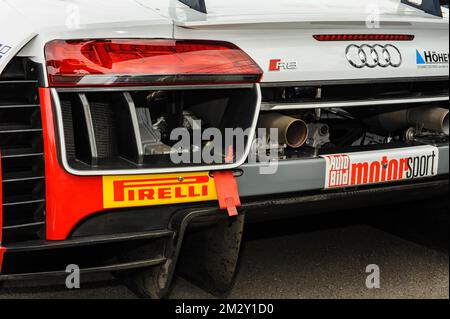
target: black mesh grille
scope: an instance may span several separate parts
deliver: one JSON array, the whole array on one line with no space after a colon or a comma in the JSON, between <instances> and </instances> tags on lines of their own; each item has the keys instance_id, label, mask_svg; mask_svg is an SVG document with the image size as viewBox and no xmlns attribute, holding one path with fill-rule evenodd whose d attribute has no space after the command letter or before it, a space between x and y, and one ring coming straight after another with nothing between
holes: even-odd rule
<instances>
[{"instance_id":1,"label":"black mesh grille","mask_svg":"<svg viewBox=\"0 0 450 319\"><path fill-rule=\"evenodd\" d=\"M106 158L111 157L117 154L117 127L115 119L115 115L111 104L98 102L93 102L95 103L91 103L91 109L90 109L92 117L94 132L96 137L98 154L102 158Z\"/></svg>"},{"instance_id":2,"label":"black mesh grille","mask_svg":"<svg viewBox=\"0 0 450 319\"><path fill-rule=\"evenodd\" d=\"M449 93L449 83L447 78L442 80L424 81L414 80L398 82L365 83L357 84L325 83L317 83L313 84L307 83L302 83L281 85L268 84L262 88L263 102L268 103L296 103L319 102L363 101L385 99L423 98L434 97L447 97ZM320 90L320 95L317 91Z\"/></svg>"},{"instance_id":3,"label":"black mesh grille","mask_svg":"<svg viewBox=\"0 0 450 319\"><path fill-rule=\"evenodd\" d=\"M43 235L45 228L45 172L43 154L42 130L40 109L37 86L37 82L27 77L34 70L27 60L19 59L12 62L0 79L0 148L2 165L3 201L3 241L7 243L35 239Z\"/></svg>"},{"instance_id":4,"label":"black mesh grille","mask_svg":"<svg viewBox=\"0 0 450 319\"><path fill-rule=\"evenodd\" d=\"M71 102L69 101L63 101L61 104L64 109L67 111L63 113L63 117L64 133L66 140L66 149L67 155L70 159L75 157L75 146L73 122L72 121L73 117L72 113Z\"/></svg>"}]
</instances>

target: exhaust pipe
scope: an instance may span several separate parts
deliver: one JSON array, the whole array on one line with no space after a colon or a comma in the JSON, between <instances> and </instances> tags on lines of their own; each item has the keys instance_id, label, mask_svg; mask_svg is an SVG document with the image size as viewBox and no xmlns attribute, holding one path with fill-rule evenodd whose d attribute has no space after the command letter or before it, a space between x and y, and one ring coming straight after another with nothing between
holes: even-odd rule
<instances>
[{"instance_id":1,"label":"exhaust pipe","mask_svg":"<svg viewBox=\"0 0 450 319\"><path fill-rule=\"evenodd\" d=\"M261 114L258 125L259 128L263 128L270 131L270 128L278 128L278 142L281 144L285 144L293 148L298 148L302 146L306 142L308 135L308 129L307 125L303 120L289 116L284 115L275 113Z\"/></svg>"},{"instance_id":2,"label":"exhaust pipe","mask_svg":"<svg viewBox=\"0 0 450 319\"><path fill-rule=\"evenodd\" d=\"M367 120L367 124L377 125L388 131L395 131L406 128L411 125L416 126L420 126L428 130L443 133L448 136L449 134L449 110L438 107L417 107L393 112L381 114Z\"/></svg>"}]
</instances>

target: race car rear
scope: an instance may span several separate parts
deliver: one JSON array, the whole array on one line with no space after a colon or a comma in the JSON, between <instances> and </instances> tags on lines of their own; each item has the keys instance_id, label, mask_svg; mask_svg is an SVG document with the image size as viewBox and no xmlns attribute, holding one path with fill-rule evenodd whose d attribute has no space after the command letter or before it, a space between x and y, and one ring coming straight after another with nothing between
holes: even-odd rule
<instances>
[{"instance_id":1,"label":"race car rear","mask_svg":"<svg viewBox=\"0 0 450 319\"><path fill-rule=\"evenodd\" d=\"M116 6L137 19L118 30L115 23L107 24L98 17L80 27L63 26L58 16L38 31L20 27L21 36L4 42L0 36L0 187L0 279L16 279L47 275L65 275L67 265L76 265L83 272L112 271L120 275L126 269L125 279L148 297L166 297L183 246L182 266L189 268L188 276L223 292L232 285L245 220L272 219L318 211L377 204L381 202L411 201L448 192L448 67L448 20L396 1L384 1L377 8L375 21L362 19L368 7L352 2L327 12L308 1L285 1L284 6L275 10L271 1L259 1L256 13L253 0L247 4L207 2L206 9L179 2L129 1ZM141 17L143 8L154 18ZM92 13L99 9L85 6Z\"/></svg>"}]
</instances>

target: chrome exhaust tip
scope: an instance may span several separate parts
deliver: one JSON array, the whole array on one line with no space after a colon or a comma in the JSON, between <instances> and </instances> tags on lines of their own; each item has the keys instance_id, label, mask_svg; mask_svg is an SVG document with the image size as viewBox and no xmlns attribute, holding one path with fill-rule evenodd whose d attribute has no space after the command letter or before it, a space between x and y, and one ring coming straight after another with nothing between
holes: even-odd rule
<instances>
[{"instance_id":1,"label":"chrome exhaust tip","mask_svg":"<svg viewBox=\"0 0 450 319\"><path fill-rule=\"evenodd\" d=\"M278 129L278 144L285 144L292 148L298 148L304 145L307 139L308 135L308 129L307 125L303 120L289 116L284 115L276 113L270 113L266 114L261 114L258 125L259 128L263 128L268 130L272 128Z\"/></svg>"}]
</instances>

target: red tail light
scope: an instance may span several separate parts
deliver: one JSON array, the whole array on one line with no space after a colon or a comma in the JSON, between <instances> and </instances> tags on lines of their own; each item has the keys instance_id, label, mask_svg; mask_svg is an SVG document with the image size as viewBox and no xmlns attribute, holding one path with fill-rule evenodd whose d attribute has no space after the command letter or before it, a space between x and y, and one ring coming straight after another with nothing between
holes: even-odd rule
<instances>
[{"instance_id":1,"label":"red tail light","mask_svg":"<svg viewBox=\"0 0 450 319\"><path fill-rule=\"evenodd\" d=\"M234 83L254 83L260 80L263 72L253 60L243 51L231 43L210 41L192 40L155 40L133 39L109 39L105 40L56 40L48 43L45 48L49 86L149 85L210 84L217 83L225 84Z\"/></svg>"},{"instance_id":2,"label":"red tail light","mask_svg":"<svg viewBox=\"0 0 450 319\"><path fill-rule=\"evenodd\" d=\"M318 35L313 36L316 40L321 41L410 41L414 40L415 36L414 35L398 34L322 34Z\"/></svg>"}]
</instances>

